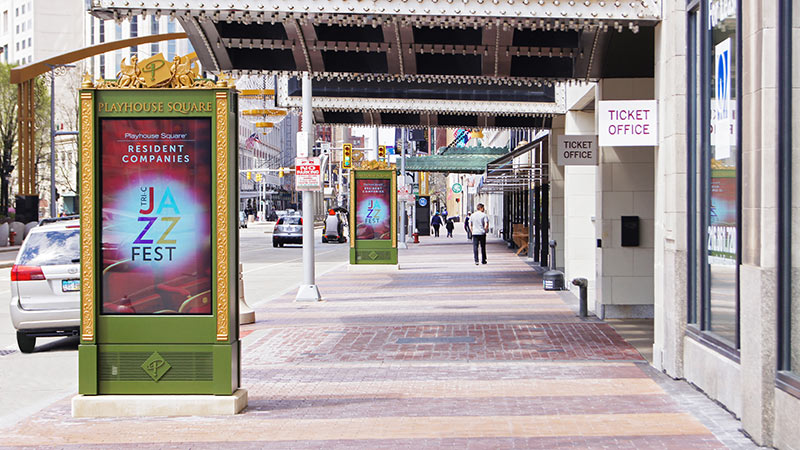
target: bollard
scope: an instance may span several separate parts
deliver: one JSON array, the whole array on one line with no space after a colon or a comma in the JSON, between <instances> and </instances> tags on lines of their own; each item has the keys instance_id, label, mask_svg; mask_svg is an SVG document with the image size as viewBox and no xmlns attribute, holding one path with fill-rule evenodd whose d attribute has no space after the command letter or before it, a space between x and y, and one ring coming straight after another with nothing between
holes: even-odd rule
<instances>
[{"instance_id":1,"label":"bollard","mask_svg":"<svg viewBox=\"0 0 800 450\"><path fill-rule=\"evenodd\" d=\"M576 278L571 281L573 285L579 286L580 290L580 298L579 317L588 317L588 280L585 278Z\"/></svg>"}]
</instances>

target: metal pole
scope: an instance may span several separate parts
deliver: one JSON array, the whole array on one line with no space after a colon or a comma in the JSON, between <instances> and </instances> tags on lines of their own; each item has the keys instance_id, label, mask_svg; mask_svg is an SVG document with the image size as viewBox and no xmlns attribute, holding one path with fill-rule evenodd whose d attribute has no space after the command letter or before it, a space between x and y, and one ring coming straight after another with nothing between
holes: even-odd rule
<instances>
[{"instance_id":1,"label":"metal pole","mask_svg":"<svg viewBox=\"0 0 800 450\"><path fill-rule=\"evenodd\" d=\"M406 211L406 202L404 199L401 203L401 229L400 242L398 246L400 248L407 248L406 236L407 234ZM407 134L407 130L404 128L401 133L401 151L400 155L401 161L401 186L405 187L406 183L405 158L405 151Z\"/></svg>"},{"instance_id":2,"label":"metal pole","mask_svg":"<svg viewBox=\"0 0 800 450\"><path fill-rule=\"evenodd\" d=\"M50 217L56 217L56 207L55 200L56 195L55 178L55 144L54 109L54 91L55 87L54 85L55 75L54 68L51 66L50 76L51 74L50 113L50 141L51 145L50 154Z\"/></svg>"},{"instance_id":3,"label":"metal pole","mask_svg":"<svg viewBox=\"0 0 800 450\"><path fill-rule=\"evenodd\" d=\"M379 144L378 142L379 136L379 132L378 127L374 127L373 130L373 142L374 160L378 160L378 148Z\"/></svg>"},{"instance_id":4,"label":"metal pole","mask_svg":"<svg viewBox=\"0 0 800 450\"><path fill-rule=\"evenodd\" d=\"M315 193L307 190L302 192L303 249L303 282L298 291L295 301L320 301L321 297L318 288L315 284L315 270L314 237ZM312 148L311 144L314 137L312 118L312 90L310 75L306 71L302 79L302 128L308 139L308 148L310 153Z\"/></svg>"}]
</instances>

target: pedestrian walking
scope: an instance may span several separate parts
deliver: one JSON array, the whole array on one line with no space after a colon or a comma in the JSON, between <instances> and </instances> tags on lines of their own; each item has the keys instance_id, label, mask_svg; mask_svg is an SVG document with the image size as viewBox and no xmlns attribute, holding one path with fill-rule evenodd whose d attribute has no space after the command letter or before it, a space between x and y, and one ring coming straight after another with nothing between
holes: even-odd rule
<instances>
[{"instance_id":1,"label":"pedestrian walking","mask_svg":"<svg viewBox=\"0 0 800 450\"><path fill-rule=\"evenodd\" d=\"M434 235L435 237L439 237L439 229L442 224L442 219L438 212L436 212L431 221L431 224L434 229Z\"/></svg>"},{"instance_id":2,"label":"pedestrian walking","mask_svg":"<svg viewBox=\"0 0 800 450\"><path fill-rule=\"evenodd\" d=\"M470 222L470 218L471 212L468 212L466 217L465 219L464 226L467 236L467 240L472 240L472 235Z\"/></svg>"},{"instance_id":3,"label":"pedestrian walking","mask_svg":"<svg viewBox=\"0 0 800 450\"><path fill-rule=\"evenodd\" d=\"M452 238L453 236L454 223L453 218L448 218L445 225L447 232L447 237Z\"/></svg>"},{"instance_id":4,"label":"pedestrian walking","mask_svg":"<svg viewBox=\"0 0 800 450\"><path fill-rule=\"evenodd\" d=\"M477 206L477 211L471 216L470 221L472 236L474 260L476 265L479 265L478 252L479 245L481 249L481 258L480 262L483 264L487 264L486 248L486 235L489 229L489 224L488 217L485 213L483 204L479 203Z\"/></svg>"}]
</instances>

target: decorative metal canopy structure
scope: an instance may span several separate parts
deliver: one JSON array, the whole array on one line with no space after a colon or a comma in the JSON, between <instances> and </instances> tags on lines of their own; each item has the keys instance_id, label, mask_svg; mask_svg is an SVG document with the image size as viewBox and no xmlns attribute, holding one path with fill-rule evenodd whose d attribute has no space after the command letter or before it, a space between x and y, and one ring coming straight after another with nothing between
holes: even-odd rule
<instances>
[{"instance_id":1,"label":"decorative metal canopy structure","mask_svg":"<svg viewBox=\"0 0 800 450\"><path fill-rule=\"evenodd\" d=\"M317 122L352 124L417 126L546 127L551 116L563 113L563 83L590 81L606 77L644 77L653 75L654 45L653 27L660 19L662 0L615 1L603 0L224 0L91 0L91 12L102 18L124 20L136 15L169 15L180 21L206 70L236 74L271 73L281 76L275 91L279 106L298 108L299 86L292 78L309 71L314 79L314 106Z\"/></svg>"}]
</instances>

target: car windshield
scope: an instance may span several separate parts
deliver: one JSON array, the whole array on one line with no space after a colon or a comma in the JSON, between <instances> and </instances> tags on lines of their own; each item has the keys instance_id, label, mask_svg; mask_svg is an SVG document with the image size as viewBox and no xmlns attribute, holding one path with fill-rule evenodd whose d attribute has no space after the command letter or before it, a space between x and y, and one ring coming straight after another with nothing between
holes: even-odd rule
<instances>
[{"instance_id":1,"label":"car windshield","mask_svg":"<svg viewBox=\"0 0 800 450\"><path fill-rule=\"evenodd\" d=\"M78 229L66 229L66 230L32 233L28 236L24 245L17 265L36 266L72 264L79 262L80 241Z\"/></svg>"}]
</instances>

